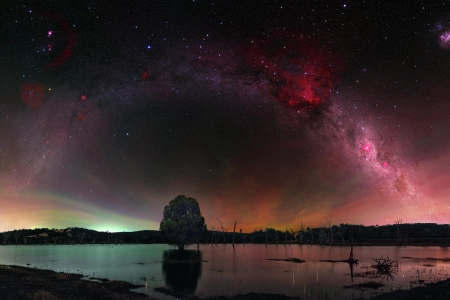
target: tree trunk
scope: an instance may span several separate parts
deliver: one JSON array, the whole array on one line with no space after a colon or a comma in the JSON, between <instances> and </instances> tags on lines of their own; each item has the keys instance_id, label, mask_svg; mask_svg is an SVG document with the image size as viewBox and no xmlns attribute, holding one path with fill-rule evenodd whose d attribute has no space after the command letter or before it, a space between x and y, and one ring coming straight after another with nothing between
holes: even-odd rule
<instances>
[{"instance_id":1,"label":"tree trunk","mask_svg":"<svg viewBox=\"0 0 450 300\"><path fill-rule=\"evenodd\" d=\"M267 226L266 229L266 233L265 244L267 247Z\"/></svg>"},{"instance_id":2,"label":"tree trunk","mask_svg":"<svg viewBox=\"0 0 450 300\"><path fill-rule=\"evenodd\" d=\"M179 243L178 246L178 250L183 251L185 246L184 247L184 243Z\"/></svg>"},{"instance_id":3,"label":"tree trunk","mask_svg":"<svg viewBox=\"0 0 450 300\"><path fill-rule=\"evenodd\" d=\"M235 238L235 234L236 224L236 220L234 224L233 237L233 246L234 248Z\"/></svg>"}]
</instances>

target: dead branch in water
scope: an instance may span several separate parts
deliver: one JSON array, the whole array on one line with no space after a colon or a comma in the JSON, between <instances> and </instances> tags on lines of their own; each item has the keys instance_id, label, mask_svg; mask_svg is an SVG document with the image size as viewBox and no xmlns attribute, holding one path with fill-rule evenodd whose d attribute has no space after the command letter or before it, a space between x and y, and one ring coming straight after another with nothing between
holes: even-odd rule
<instances>
[{"instance_id":1,"label":"dead branch in water","mask_svg":"<svg viewBox=\"0 0 450 300\"><path fill-rule=\"evenodd\" d=\"M302 260L297 258L293 258L289 257L288 259L267 259L265 260L278 261L284 261L289 262L300 263L304 263L305 261L306 260Z\"/></svg>"},{"instance_id":2,"label":"dead branch in water","mask_svg":"<svg viewBox=\"0 0 450 300\"><path fill-rule=\"evenodd\" d=\"M353 253L353 246L352 244L349 256L349 258L345 260L320 260L320 262L334 262L332 263L339 262L343 262L348 263L352 265L354 264L358 264L358 259L356 259Z\"/></svg>"},{"instance_id":3,"label":"dead branch in water","mask_svg":"<svg viewBox=\"0 0 450 300\"><path fill-rule=\"evenodd\" d=\"M388 281L390 279L393 281L398 269L398 265L396 261L392 260L387 257L386 259L381 256L380 258L373 258L373 259L376 263L376 265L372 265L372 267L376 269L377 271L376 277L379 277Z\"/></svg>"},{"instance_id":4,"label":"dead branch in water","mask_svg":"<svg viewBox=\"0 0 450 300\"><path fill-rule=\"evenodd\" d=\"M429 260L442 261L446 262L450 261L450 258L425 258L411 257L405 256L401 258L407 259L424 260Z\"/></svg>"},{"instance_id":5,"label":"dead branch in water","mask_svg":"<svg viewBox=\"0 0 450 300\"><path fill-rule=\"evenodd\" d=\"M376 265L371 266L375 268L380 272L388 272L398 267L397 266L396 261L389 259L389 257L386 258L386 259L381 256L381 258L373 258L373 259L376 263Z\"/></svg>"}]
</instances>

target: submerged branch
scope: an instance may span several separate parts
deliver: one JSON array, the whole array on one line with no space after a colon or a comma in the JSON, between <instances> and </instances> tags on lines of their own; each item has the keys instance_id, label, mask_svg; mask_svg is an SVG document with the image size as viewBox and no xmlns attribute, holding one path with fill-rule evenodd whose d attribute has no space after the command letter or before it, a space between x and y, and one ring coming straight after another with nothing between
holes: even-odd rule
<instances>
[{"instance_id":1,"label":"submerged branch","mask_svg":"<svg viewBox=\"0 0 450 300\"><path fill-rule=\"evenodd\" d=\"M304 263L305 261L306 260L302 260L297 258L292 258L290 257L286 259L267 259L265 260L278 261L284 261L289 262L300 263Z\"/></svg>"}]
</instances>

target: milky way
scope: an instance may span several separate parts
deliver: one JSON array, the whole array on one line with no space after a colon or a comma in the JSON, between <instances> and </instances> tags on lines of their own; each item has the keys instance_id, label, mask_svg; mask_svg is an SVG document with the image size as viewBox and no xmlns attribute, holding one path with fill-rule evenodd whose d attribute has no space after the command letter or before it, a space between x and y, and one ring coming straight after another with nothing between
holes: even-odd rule
<instances>
[{"instance_id":1,"label":"milky way","mask_svg":"<svg viewBox=\"0 0 450 300\"><path fill-rule=\"evenodd\" d=\"M442 17L442 19L437 22L434 27L432 31L435 33L438 38L439 45L444 49L449 49L450 47L450 22L448 17Z\"/></svg>"},{"instance_id":2,"label":"milky way","mask_svg":"<svg viewBox=\"0 0 450 300\"><path fill-rule=\"evenodd\" d=\"M164 205L181 193L198 199L209 227L214 226L218 216L226 226L237 220L245 231L268 227L297 227L301 219L308 226L317 226L327 216L336 222L372 224L392 223L400 217L406 222L446 222L450 212L447 203L450 191L447 187L449 155L447 109L449 55L445 36L448 29L442 7L417 7L411 4L405 9L393 6L363 8L360 3L332 4L300 3L286 7L272 3L246 4L232 9L224 4L181 3L169 10L164 7L114 6L108 9L82 2L69 12L63 7L34 7L12 6L3 24L10 31L3 31L11 44L1 52L6 59L0 70L6 83L2 87L0 149L0 201L6 221L0 230L18 227L61 227L74 226L105 228L101 223L106 223L118 230L157 229ZM13 224L19 210L28 212L21 225ZM184 17L183 10L199 16L195 19ZM108 218L116 218L117 224L108 224Z\"/></svg>"}]
</instances>

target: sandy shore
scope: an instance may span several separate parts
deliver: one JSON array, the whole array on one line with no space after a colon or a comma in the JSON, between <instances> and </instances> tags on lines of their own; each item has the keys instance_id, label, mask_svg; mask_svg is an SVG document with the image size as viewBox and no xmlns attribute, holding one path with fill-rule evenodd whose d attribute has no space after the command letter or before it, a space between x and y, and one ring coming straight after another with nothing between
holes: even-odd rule
<instances>
[{"instance_id":1,"label":"sandy shore","mask_svg":"<svg viewBox=\"0 0 450 300\"><path fill-rule=\"evenodd\" d=\"M147 295L129 290L138 286L122 281L108 281L100 282L81 280L83 276L78 274L60 273L48 270L43 270L17 266L4 266L0 265L0 299L5 300L21 300L25 299L46 300L66 299L70 300L75 299L114 299L118 300L127 299L152 299ZM397 300L404 299L423 300L421 299L445 300L450 299L450 278L448 280L436 283L428 284L423 287L417 287L411 290L401 290L389 293L383 294L371 299L378 300ZM278 300L297 299L281 295L275 295L259 294L251 293L253 294L238 295L231 298L223 297L212 297L207 299L214 300L224 300L228 299L239 300L243 300L247 299L254 300L270 300L268 299ZM200 300L200 298L190 297L172 291L172 295L180 299L187 299ZM171 291L167 290L167 294L171 294Z\"/></svg>"}]
</instances>

